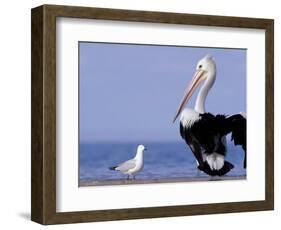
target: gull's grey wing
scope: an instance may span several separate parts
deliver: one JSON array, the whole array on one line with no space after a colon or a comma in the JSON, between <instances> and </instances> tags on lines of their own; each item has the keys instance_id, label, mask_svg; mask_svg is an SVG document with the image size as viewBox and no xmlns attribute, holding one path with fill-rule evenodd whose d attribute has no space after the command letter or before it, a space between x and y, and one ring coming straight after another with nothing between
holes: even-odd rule
<instances>
[{"instance_id":1,"label":"gull's grey wing","mask_svg":"<svg viewBox=\"0 0 281 230\"><path fill-rule=\"evenodd\" d=\"M117 166L116 169L117 170L124 172L125 172L133 168L135 168L136 164L136 160L135 159L131 159L131 160L126 161Z\"/></svg>"}]
</instances>

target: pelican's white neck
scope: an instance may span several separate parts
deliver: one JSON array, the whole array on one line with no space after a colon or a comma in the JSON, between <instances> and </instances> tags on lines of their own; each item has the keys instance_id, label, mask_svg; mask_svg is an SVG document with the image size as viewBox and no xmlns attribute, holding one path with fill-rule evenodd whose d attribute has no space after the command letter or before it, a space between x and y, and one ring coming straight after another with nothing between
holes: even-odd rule
<instances>
[{"instance_id":1,"label":"pelican's white neck","mask_svg":"<svg viewBox=\"0 0 281 230\"><path fill-rule=\"evenodd\" d=\"M214 70L207 73L211 76L208 76L201 88L198 94L195 105L194 110L199 113L205 113L205 104L206 98L210 89L211 89L215 81L216 75L216 71Z\"/></svg>"}]
</instances>

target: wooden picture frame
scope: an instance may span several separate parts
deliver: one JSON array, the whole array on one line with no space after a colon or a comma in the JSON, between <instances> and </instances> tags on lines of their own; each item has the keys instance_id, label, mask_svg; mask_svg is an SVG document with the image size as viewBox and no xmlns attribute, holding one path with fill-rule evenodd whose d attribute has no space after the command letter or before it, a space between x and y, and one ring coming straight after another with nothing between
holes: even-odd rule
<instances>
[{"instance_id":1,"label":"wooden picture frame","mask_svg":"<svg viewBox=\"0 0 281 230\"><path fill-rule=\"evenodd\" d=\"M57 224L83 222L135 219L207 214L270 210L274 209L274 84L274 20L266 19L231 17L187 14L123 10L53 5L44 5L32 9L32 121L32 156L31 161L32 165L31 192L32 201L31 208L31 220L43 224ZM266 42L265 47L266 87L266 128L265 141L266 145L265 176L265 200L257 201L205 204L172 206L105 210L96 211L56 212L56 21L56 17L66 17L92 19L115 20L138 22L173 24L200 25L207 26L261 29L265 30Z\"/></svg>"}]
</instances>

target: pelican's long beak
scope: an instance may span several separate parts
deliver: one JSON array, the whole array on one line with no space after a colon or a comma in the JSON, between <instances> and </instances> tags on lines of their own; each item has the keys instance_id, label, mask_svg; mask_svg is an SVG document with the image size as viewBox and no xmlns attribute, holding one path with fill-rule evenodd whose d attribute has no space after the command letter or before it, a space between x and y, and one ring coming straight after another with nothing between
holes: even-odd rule
<instances>
[{"instance_id":1,"label":"pelican's long beak","mask_svg":"<svg viewBox=\"0 0 281 230\"><path fill-rule=\"evenodd\" d=\"M184 97L183 98L180 104L176 114L173 120L173 124L175 122L179 115L182 111L184 107L193 94L195 90L200 83L200 82L206 78L206 71L202 70L197 70L194 75L190 83L187 87L185 91Z\"/></svg>"}]
</instances>

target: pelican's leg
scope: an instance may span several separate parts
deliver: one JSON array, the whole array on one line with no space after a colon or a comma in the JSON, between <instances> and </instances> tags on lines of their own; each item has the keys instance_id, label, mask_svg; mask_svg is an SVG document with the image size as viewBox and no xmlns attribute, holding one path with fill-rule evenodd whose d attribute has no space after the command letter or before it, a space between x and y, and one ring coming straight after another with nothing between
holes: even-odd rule
<instances>
[{"instance_id":1,"label":"pelican's leg","mask_svg":"<svg viewBox=\"0 0 281 230\"><path fill-rule=\"evenodd\" d=\"M244 152L245 156L244 154L244 160L243 165L246 170L247 166L247 151L244 145L243 148Z\"/></svg>"},{"instance_id":2,"label":"pelican's leg","mask_svg":"<svg viewBox=\"0 0 281 230\"><path fill-rule=\"evenodd\" d=\"M196 177L199 177L200 175L200 171L197 167L197 170Z\"/></svg>"},{"instance_id":3,"label":"pelican's leg","mask_svg":"<svg viewBox=\"0 0 281 230\"><path fill-rule=\"evenodd\" d=\"M197 177L199 177L202 170L202 167L200 170L200 166L198 161L196 159L197 165ZM206 158L206 154L202 152L202 161L203 159L202 164L205 164Z\"/></svg>"},{"instance_id":4,"label":"pelican's leg","mask_svg":"<svg viewBox=\"0 0 281 230\"><path fill-rule=\"evenodd\" d=\"M210 175L210 181L216 181L216 176L214 175Z\"/></svg>"},{"instance_id":5,"label":"pelican's leg","mask_svg":"<svg viewBox=\"0 0 281 230\"><path fill-rule=\"evenodd\" d=\"M199 177L200 176L200 172L199 165L198 161L196 160L197 165L196 170L197 168L196 173L196 177Z\"/></svg>"},{"instance_id":6,"label":"pelican's leg","mask_svg":"<svg viewBox=\"0 0 281 230\"><path fill-rule=\"evenodd\" d=\"M131 179L130 178L129 174L127 177L127 180Z\"/></svg>"},{"instance_id":7,"label":"pelican's leg","mask_svg":"<svg viewBox=\"0 0 281 230\"><path fill-rule=\"evenodd\" d=\"M133 179L135 180L135 175L133 175Z\"/></svg>"}]
</instances>

